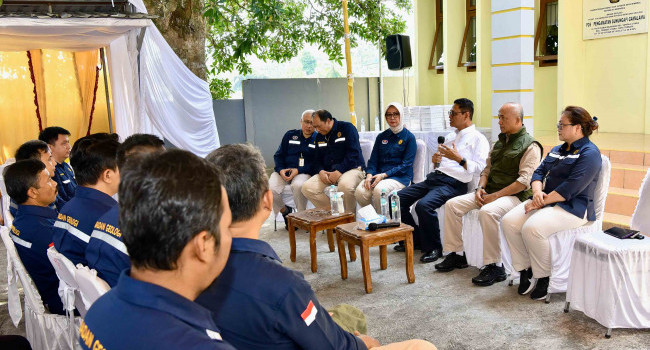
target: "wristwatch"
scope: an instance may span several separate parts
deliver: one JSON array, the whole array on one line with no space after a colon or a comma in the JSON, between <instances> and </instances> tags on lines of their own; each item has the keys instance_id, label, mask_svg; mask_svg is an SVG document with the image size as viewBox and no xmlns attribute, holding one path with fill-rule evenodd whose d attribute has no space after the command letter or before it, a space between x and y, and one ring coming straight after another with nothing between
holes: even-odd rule
<instances>
[{"instance_id":1,"label":"wristwatch","mask_svg":"<svg viewBox=\"0 0 650 350\"><path fill-rule=\"evenodd\" d=\"M464 157L459 163L460 166L465 166L466 162L466 160Z\"/></svg>"}]
</instances>

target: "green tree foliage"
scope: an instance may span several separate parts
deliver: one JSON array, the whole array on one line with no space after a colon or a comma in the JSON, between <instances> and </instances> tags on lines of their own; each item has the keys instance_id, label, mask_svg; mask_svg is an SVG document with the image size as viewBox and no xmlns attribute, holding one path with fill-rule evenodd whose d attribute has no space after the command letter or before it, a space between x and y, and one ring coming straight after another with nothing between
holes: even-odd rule
<instances>
[{"instance_id":1,"label":"green tree foliage","mask_svg":"<svg viewBox=\"0 0 650 350\"><path fill-rule=\"evenodd\" d=\"M310 75L313 74L316 68L317 62L315 58L312 54L308 52L304 52L301 57L300 59L302 64L302 68L306 75Z\"/></svg>"},{"instance_id":2,"label":"green tree foliage","mask_svg":"<svg viewBox=\"0 0 650 350\"><path fill-rule=\"evenodd\" d=\"M213 56L213 64L207 70L212 79L210 86L214 98L229 98L232 89L231 84L224 79L214 78L217 74L236 70L243 75L250 74L252 70L248 58L254 56L266 61L286 62L297 55L305 44L313 44L328 55L331 60L341 64L344 57L343 47L344 39L342 4L341 0L206 0L204 15L206 19L208 29L207 34L209 54ZM392 8L410 9L410 0L391 0L393 7L389 7L386 3L378 0L349 0L348 6L351 46L356 46L357 41L362 40L379 44L387 35L404 32L405 22ZM380 45L383 53L385 46Z\"/></svg>"}]
</instances>

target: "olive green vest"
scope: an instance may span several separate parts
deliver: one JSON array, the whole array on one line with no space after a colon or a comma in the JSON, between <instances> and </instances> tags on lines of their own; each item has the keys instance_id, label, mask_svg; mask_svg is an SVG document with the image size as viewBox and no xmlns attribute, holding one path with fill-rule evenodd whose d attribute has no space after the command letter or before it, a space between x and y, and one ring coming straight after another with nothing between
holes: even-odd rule
<instances>
[{"instance_id":1,"label":"olive green vest","mask_svg":"<svg viewBox=\"0 0 650 350\"><path fill-rule=\"evenodd\" d=\"M528 147L535 141L531 135L527 133L526 128L522 126L518 133L512 134L506 143L506 134L503 133L499 134L499 140L496 142L490 155L491 165L485 190L488 194L496 192L512 184L519 176L519 167L520 161ZM515 194L522 202L531 196L533 190L529 189Z\"/></svg>"}]
</instances>

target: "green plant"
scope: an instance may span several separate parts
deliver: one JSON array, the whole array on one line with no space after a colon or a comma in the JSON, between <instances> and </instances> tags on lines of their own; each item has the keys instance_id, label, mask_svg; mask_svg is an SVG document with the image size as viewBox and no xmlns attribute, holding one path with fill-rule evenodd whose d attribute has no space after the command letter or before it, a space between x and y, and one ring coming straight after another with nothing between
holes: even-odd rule
<instances>
[{"instance_id":1,"label":"green plant","mask_svg":"<svg viewBox=\"0 0 650 350\"><path fill-rule=\"evenodd\" d=\"M343 59L343 42L344 38L342 8L341 0L206 0L204 14L207 25L208 52L213 58L213 64L208 69L208 73L211 78L210 86L214 98L227 98L232 91L229 83L224 79L215 78L219 73L236 71L243 75L252 73L249 57L255 56L265 61L285 62L296 56L306 44L313 44L328 55L331 60L340 64ZM404 32L405 22L394 10L378 0L350 0L348 4L351 46L356 46L357 41L362 40L380 44L387 35ZM410 10L411 0L393 0L394 8ZM381 44L381 50L385 55L385 45Z\"/></svg>"}]
</instances>

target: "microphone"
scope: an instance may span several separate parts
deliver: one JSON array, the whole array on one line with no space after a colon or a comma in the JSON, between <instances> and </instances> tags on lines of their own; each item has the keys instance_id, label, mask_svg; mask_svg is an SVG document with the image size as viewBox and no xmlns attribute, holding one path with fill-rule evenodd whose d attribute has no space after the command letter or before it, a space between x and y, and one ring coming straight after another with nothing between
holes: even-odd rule
<instances>
[{"instance_id":1,"label":"microphone","mask_svg":"<svg viewBox=\"0 0 650 350\"><path fill-rule=\"evenodd\" d=\"M437 141L439 146L445 143L445 137L443 136L438 136ZM440 166L440 162L435 162L434 165L434 169L436 169Z\"/></svg>"},{"instance_id":2,"label":"microphone","mask_svg":"<svg viewBox=\"0 0 650 350\"><path fill-rule=\"evenodd\" d=\"M375 223L370 223L368 227L368 230L371 231L375 231L379 229L399 227L402 224L399 222L393 222L391 223L383 223L379 224Z\"/></svg>"}]
</instances>

